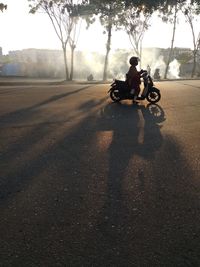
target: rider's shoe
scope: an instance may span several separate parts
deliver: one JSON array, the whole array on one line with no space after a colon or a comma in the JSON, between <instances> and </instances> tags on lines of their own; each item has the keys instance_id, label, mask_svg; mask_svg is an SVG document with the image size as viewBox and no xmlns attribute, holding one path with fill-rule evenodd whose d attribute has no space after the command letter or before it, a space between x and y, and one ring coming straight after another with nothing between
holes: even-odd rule
<instances>
[{"instance_id":1,"label":"rider's shoe","mask_svg":"<svg viewBox=\"0 0 200 267\"><path fill-rule=\"evenodd\" d=\"M138 100L137 102L138 98L139 97L135 96L134 97L132 101L133 103L138 104Z\"/></svg>"}]
</instances>

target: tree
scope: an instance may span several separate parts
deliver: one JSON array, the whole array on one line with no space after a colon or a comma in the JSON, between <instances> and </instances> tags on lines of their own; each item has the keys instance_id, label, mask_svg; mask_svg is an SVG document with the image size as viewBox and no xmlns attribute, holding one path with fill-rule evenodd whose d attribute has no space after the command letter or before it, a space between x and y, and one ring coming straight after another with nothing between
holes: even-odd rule
<instances>
[{"instance_id":1,"label":"tree","mask_svg":"<svg viewBox=\"0 0 200 267\"><path fill-rule=\"evenodd\" d=\"M150 10L154 11L157 10L164 9L169 6L174 6L177 1L178 0L150 0L152 1L146 0L136 0L138 1L132 0L125 0L126 6L130 6L128 5L133 4L137 7L144 5L144 6ZM185 3L185 0L180 0L178 1L180 4ZM193 2L196 1L196 2L200 2L200 0L193 0Z\"/></svg>"},{"instance_id":2,"label":"tree","mask_svg":"<svg viewBox=\"0 0 200 267\"><path fill-rule=\"evenodd\" d=\"M75 11L77 6L77 0L75 5L73 0L29 0L27 1L31 2L30 7L30 13L34 14L38 11L41 11L47 14L52 24L56 34L59 39L60 40L63 52L64 59L65 71L66 80L69 80L70 77L69 74L67 59L67 45L71 37L72 30L75 22L74 17L75 16L77 15Z\"/></svg>"},{"instance_id":3,"label":"tree","mask_svg":"<svg viewBox=\"0 0 200 267\"><path fill-rule=\"evenodd\" d=\"M178 13L180 9L180 3L185 1L177 0L172 0L170 1L166 1L164 5L163 6L159 8L160 15L163 21L163 22L167 23L169 22L173 24L172 37L171 41L171 45L169 49L169 52L165 70L164 77L166 80L169 68L169 65L171 61L174 47L175 36L177 23L178 17Z\"/></svg>"},{"instance_id":4,"label":"tree","mask_svg":"<svg viewBox=\"0 0 200 267\"><path fill-rule=\"evenodd\" d=\"M154 0L150 1L146 0L136 0L138 1L130 0L126 0L122 1L116 0L104 0L100 1L96 0L89 0L90 4L96 12L96 14L99 14L102 25L105 27L108 38L107 37L106 52L103 76L103 80L106 80L107 76L108 60L109 54L111 47L111 42L112 32L113 28L118 29L119 25L123 25L127 23L129 26L127 30L131 41L134 48L135 52L141 56L141 52L142 42L145 30L148 28L148 21L152 12L158 9L164 9L170 4L174 5L174 0L169 0L165 1L159 0ZM124 13L125 10L131 17L129 19L125 18Z\"/></svg>"},{"instance_id":5,"label":"tree","mask_svg":"<svg viewBox=\"0 0 200 267\"><path fill-rule=\"evenodd\" d=\"M109 55L111 48L112 31L119 28L120 23L119 22L120 18L120 14L124 11L125 4L124 6L124 1L116 0L115 1L111 0L104 0L100 1L96 0L90 0L89 2L89 6L88 6L91 13L89 13L95 15L99 16L100 21L105 30L104 33L107 34L106 51L103 73L103 81L107 80L108 67L109 61Z\"/></svg>"},{"instance_id":6,"label":"tree","mask_svg":"<svg viewBox=\"0 0 200 267\"><path fill-rule=\"evenodd\" d=\"M69 43L71 50L71 63L70 61L71 68L70 75L69 79L72 80L73 80L74 68L74 54L75 50L78 40L80 32L81 27L81 18L79 16L75 16L71 18L73 19L71 20L74 20L72 26L73 24L71 35L69 39ZM80 20L80 23L77 22L79 22Z\"/></svg>"},{"instance_id":7,"label":"tree","mask_svg":"<svg viewBox=\"0 0 200 267\"><path fill-rule=\"evenodd\" d=\"M120 1L108 1L104 2L101 2L100 9L100 21L103 26L105 29L105 33L107 33L106 53L105 58L103 74L103 81L107 80L107 76L109 60L109 55L111 48L111 44L112 32L115 27L116 30L119 26L119 21L120 13L124 10L124 6L122 2Z\"/></svg>"},{"instance_id":8,"label":"tree","mask_svg":"<svg viewBox=\"0 0 200 267\"><path fill-rule=\"evenodd\" d=\"M4 8L6 10L7 9L7 5L6 5L2 3L0 3L0 9L3 13Z\"/></svg>"},{"instance_id":9,"label":"tree","mask_svg":"<svg viewBox=\"0 0 200 267\"><path fill-rule=\"evenodd\" d=\"M200 48L200 32L198 33L198 37L195 35L194 22L197 18L196 19L195 15L199 15L200 13L199 7L196 4L190 5L187 3L182 9L184 14L186 18L187 23L188 22L191 29L192 34L193 46L193 66L191 76L193 78L196 72L197 55Z\"/></svg>"},{"instance_id":10,"label":"tree","mask_svg":"<svg viewBox=\"0 0 200 267\"><path fill-rule=\"evenodd\" d=\"M164 79L168 78L167 77L170 61L171 63L172 56L174 45L175 36L177 21L178 5L177 1L175 1L175 6L173 7L174 6L170 7L170 5L168 9L167 15L163 16L163 21L166 22L171 22L173 25L172 37L171 42L171 46L169 50L169 53L167 62L164 75Z\"/></svg>"},{"instance_id":11,"label":"tree","mask_svg":"<svg viewBox=\"0 0 200 267\"><path fill-rule=\"evenodd\" d=\"M151 13L145 6L135 7L132 3L128 8L124 14L124 18L123 23L125 30L127 33L135 53L140 59L140 64L141 66L142 52L142 43L145 32L148 29L149 25L149 20L151 16Z\"/></svg>"}]
</instances>

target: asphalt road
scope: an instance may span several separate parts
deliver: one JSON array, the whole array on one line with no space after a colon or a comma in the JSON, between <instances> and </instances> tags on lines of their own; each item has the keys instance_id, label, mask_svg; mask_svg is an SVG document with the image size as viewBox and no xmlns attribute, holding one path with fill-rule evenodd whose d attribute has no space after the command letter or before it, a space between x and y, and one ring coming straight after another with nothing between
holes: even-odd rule
<instances>
[{"instance_id":1,"label":"asphalt road","mask_svg":"<svg viewBox=\"0 0 200 267\"><path fill-rule=\"evenodd\" d=\"M0 267L71 267L120 266L155 267L200 266L200 158L199 154L200 134L200 81L186 81L157 82L156 86L161 90L162 97L157 106L150 106L145 100L137 105L125 100L120 104L112 103L107 94L109 84L81 84L45 85L33 84L1 86L0 91L0 238Z\"/></svg>"}]
</instances>

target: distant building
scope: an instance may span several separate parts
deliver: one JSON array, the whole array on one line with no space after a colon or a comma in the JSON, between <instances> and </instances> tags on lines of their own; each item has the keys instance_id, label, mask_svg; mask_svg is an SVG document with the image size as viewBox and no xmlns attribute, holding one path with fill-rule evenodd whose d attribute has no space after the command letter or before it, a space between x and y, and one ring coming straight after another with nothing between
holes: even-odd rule
<instances>
[{"instance_id":1,"label":"distant building","mask_svg":"<svg viewBox=\"0 0 200 267\"><path fill-rule=\"evenodd\" d=\"M2 48L0 48L0 75L15 76L21 76L41 78L65 78L65 70L62 50L34 49L27 49L14 51L10 51L8 55L2 55ZM92 73L95 79L101 79L103 66L104 65L105 55L95 52L75 51L74 58L74 79L86 79ZM157 68L158 69L162 80L164 75L170 49L158 48L144 48L141 59L142 65L141 67L145 69L149 65L152 76ZM110 54L108 74L108 78L117 78L124 79L126 73L129 67L128 60L133 51L122 49L116 49ZM192 50L187 48L180 48L174 47L171 61L176 59L180 68L180 77L191 76L192 62ZM197 63L197 77L200 72L199 66ZM67 58L70 59L70 51L68 51ZM70 71L70 60L68 60L68 67ZM200 55L198 55L197 62L200 62Z\"/></svg>"},{"instance_id":2,"label":"distant building","mask_svg":"<svg viewBox=\"0 0 200 267\"><path fill-rule=\"evenodd\" d=\"M60 77L64 77L64 71L63 54L61 50L57 50L35 49L25 49L23 50L11 51L9 52L9 56L10 60L14 63L18 63L20 66L20 75L24 76L33 77L50 78Z\"/></svg>"},{"instance_id":3,"label":"distant building","mask_svg":"<svg viewBox=\"0 0 200 267\"><path fill-rule=\"evenodd\" d=\"M22 75L21 71L21 67L19 63L8 63L4 64L1 68L1 75L6 76L20 76Z\"/></svg>"},{"instance_id":4,"label":"distant building","mask_svg":"<svg viewBox=\"0 0 200 267\"><path fill-rule=\"evenodd\" d=\"M189 61L185 63L180 66L180 76L185 77L191 77L191 75L193 68L193 60L189 60ZM196 77L200 77L200 65L197 61L196 66L196 72L194 76Z\"/></svg>"}]
</instances>

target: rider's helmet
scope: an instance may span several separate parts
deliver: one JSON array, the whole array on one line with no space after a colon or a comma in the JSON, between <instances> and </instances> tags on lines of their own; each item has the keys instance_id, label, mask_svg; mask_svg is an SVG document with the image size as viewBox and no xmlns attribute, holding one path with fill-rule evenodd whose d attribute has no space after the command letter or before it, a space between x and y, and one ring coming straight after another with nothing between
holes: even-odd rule
<instances>
[{"instance_id":1,"label":"rider's helmet","mask_svg":"<svg viewBox=\"0 0 200 267\"><path fill-rule=\"evenodd\" d=\"M139 58L134 56L130 58L129 61L130 65L135 66L139 65L138 64Z\"/></svg>"}]
</instances>

